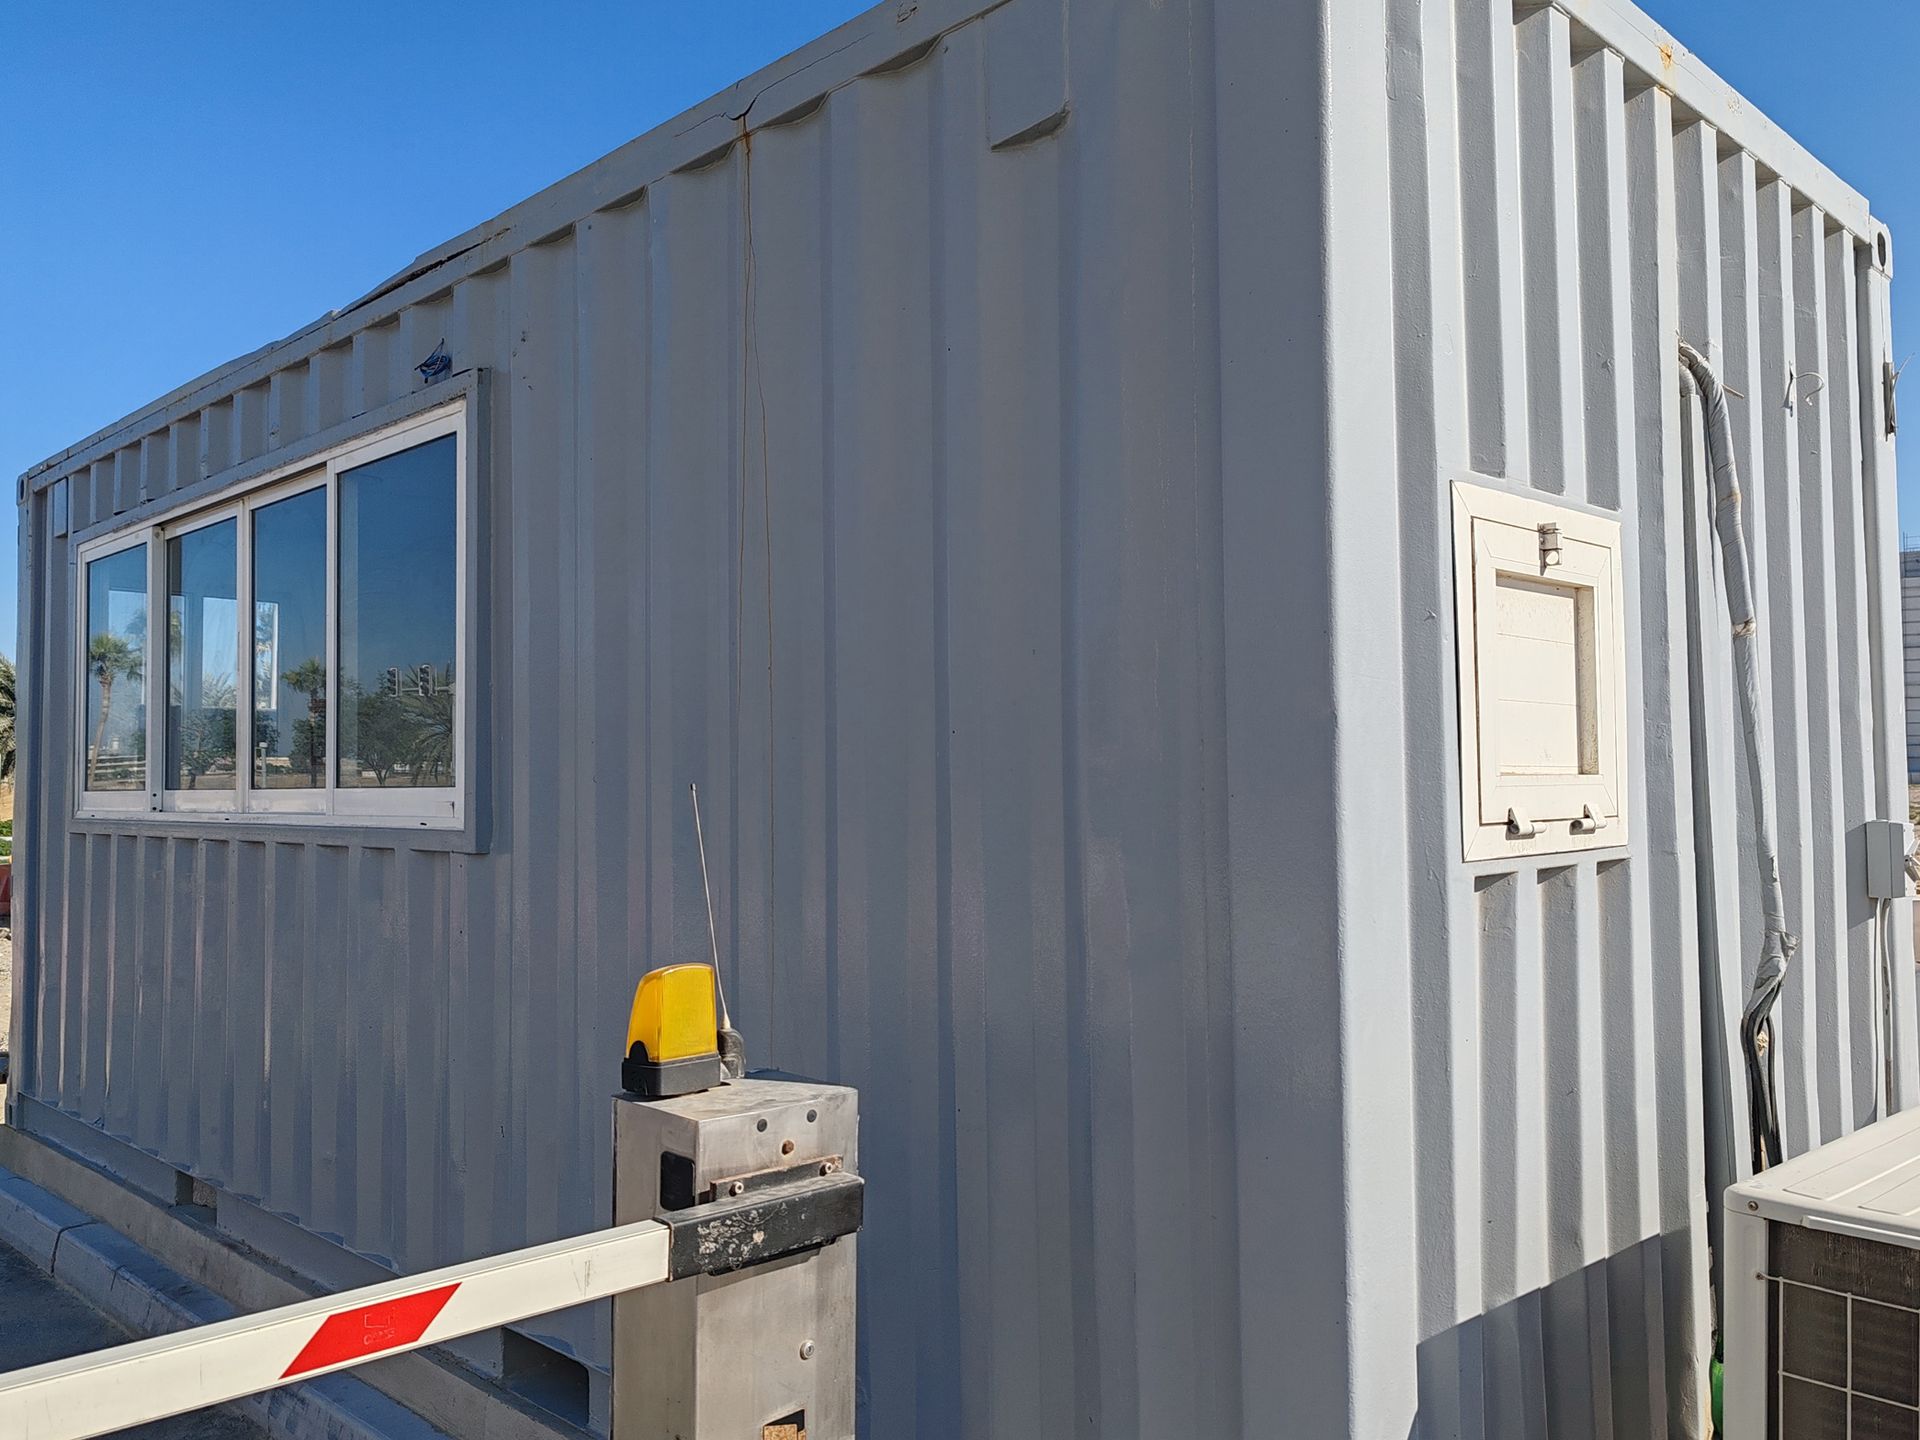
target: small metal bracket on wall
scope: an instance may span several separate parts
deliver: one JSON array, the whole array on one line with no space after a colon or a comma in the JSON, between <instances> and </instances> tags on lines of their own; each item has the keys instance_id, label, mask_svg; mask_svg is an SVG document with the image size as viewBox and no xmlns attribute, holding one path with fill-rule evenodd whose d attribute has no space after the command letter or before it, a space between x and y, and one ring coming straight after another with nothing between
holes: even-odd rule
<instances>
[{"instance_id":1,"label":"small metal bracket on wall","mask_svg":"<svg viewBox=\"0 0 1920 1440\"><path fill-rule=\"evenodd\" d=\"M1562 562L1562 541L1560 525L1552 523L1543 523L1538 526L1540 541L1540 563L1543 570L1559 566Z\"/></svg>"},{"instance_id":2,"label":"small metal bracket on wall","mask_svg":"<svg viewBox=\"0 0 1920 1440\"><path fill-rule=\"evenodd\" d=\"M1804 398L1811 401L1824 391L1826 383L1824 377L1817 372L1809 372L1804 376L1799 375L1790 363L1784 402L1784 408L1789 415L1795 414L1801 380L1814 382Z\"/></svg>"},{"instance_id":3,"label":"small metal bracket on wall","mask_svg":"<svg viewBox=\"0 0 1920 1440\"><path fill-rule=\"evenodd\" d=\"M1883 363L1883 386L1885 417L1885 435L1892 438L1897 432L1897 387L1905 365L1896 368L1888 358Z\"/></svg>"}]
</instances>

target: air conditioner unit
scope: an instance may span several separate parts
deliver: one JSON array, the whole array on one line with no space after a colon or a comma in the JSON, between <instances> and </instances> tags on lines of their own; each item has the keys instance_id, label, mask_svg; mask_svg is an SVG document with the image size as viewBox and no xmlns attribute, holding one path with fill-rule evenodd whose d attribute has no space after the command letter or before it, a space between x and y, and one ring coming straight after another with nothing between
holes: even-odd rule
<instances>
[{"instance_id":1,"label":"air conditioner unit","mask_svg":"<svg viewBox=\"0 0 1920 1440\"><path fill-rule=\"evenodd\" d=\"M1920 1110L1876 1123L1728 1189L1724 1245L1725 1434L1732 1440L1920 1440Z\"/></svg>"}]
</instances>

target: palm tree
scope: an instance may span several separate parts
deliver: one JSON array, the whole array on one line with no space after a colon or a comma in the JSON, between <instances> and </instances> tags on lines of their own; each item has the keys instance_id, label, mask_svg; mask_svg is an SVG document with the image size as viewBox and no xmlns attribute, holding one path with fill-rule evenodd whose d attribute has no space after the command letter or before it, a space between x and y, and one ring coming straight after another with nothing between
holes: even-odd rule
<instances>
[{"instance_id":1,"label":"palm tree","mask_svg":"<svg viewBox=\"0 0 1920 1440\"><path fill-rule=\"evenodd\" d=\"M15 666L13 660L0 655L0 784L10 783L14 776L16 754L15 731L16 704L15 699Z\"/></svg>"},{"instance_id":2,"label":"palm tree","mask_svg":"<svg viewBox=\"0 0 1920 1440\"><path fill-rule=\"evenodd\" d=\"M324 695L326 687L326 668L319 658L309 658L293 669L283 673L282 680L290 689L308 696L308 717L295 726L294 743L296 751L304 747L307 755L310 783L316 787L320 784L320 770L324 747Z\"/></svg>"},{"instance_id":3,"label":"palm tree","mask_svg":"<svg viewBox=\"0 0 1920 1440\"><path fill-rule=\"evenodd\" d=\"M325 688L326 676L324 663L319 658L309 658L293 669L283 673L282 679L292 690L309 695L311 706L314 700Z\"/></svg>"},{"instance_id":4,"label":"palm tree","mask_svg":"<svg viewBox=\"0 0 1920 1440\"><path fill-rule=\"evenodd\" d=\"M92 638L89 649L89 669L100 688L100 713L88 768L89 785L93 784L111 708L113 690L117 679L123 676L136 682L143 674L143 654L123 635L103 631Z\"/></svg>"}]
</instances>

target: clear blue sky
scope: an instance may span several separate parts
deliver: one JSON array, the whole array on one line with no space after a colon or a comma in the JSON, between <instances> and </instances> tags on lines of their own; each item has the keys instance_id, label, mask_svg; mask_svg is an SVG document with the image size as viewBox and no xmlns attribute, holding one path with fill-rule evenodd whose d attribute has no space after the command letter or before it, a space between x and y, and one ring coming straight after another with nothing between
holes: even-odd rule
<instances>
[{"instance_id":1,"label":"clear blue sky","mask_svg":"<svg viewBox=\"0 0 1920 1440\"><path fill-rule=\"evenodd\" d=\"M866 8L864 0L733 0L720 21L711 6L674 0L392 6L351 0L254 7L198 0L102 5L16 0L0 9L0 476L8 477L218 363L279 337L360 294L410 260ZM1907 251L1904 284L1896 283L1896 350L1920 349L1920 8L1913 0L1854 0L1834 11L1799 0L1643 0L1654 16L1872 200ZM1902 501L1909 529L1920 530L1920 366L1915 366ZM17 623L12 525L0 520L0 649L10 653Z\"/></svg>"}]
</instances>

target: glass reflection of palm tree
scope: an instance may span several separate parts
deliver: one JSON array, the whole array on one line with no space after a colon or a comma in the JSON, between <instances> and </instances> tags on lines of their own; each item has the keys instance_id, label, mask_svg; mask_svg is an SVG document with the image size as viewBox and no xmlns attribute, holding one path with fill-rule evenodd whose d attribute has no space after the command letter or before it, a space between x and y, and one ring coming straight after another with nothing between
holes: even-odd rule
<instances>
[{"instance_id":1,"label":"glass reflection of palm tree","mask_svg":"<svg viewBox=\"0 0 1920 1440\"><path fill-rule=\"evenodd\" d=\"M310 785L319 786L325 739L324 715L326 679L325 666L319 658L309 658L293 669L283 673L282 680L290 689L308 696L308 718L295 728L296 738L304 728Z\"/></svg>"},{"instance_id":2,"label":"glass reflection of palm tree","mask_svg":"<svg viewBox=\"0 0 1920 1440\"><path fill-rule=\"evenodd\" d=\"M433 694L407 698L405 702L414 731L408 757L415 784L452 784L455 741L453 695L450 688L438 688Z\"/></svg>"},{"instance_id":3,"label":"glass reflection of palm tree","mask_svg":"<svg viewBox=\"0 0 1920 1440\"><path fill-rule=\"evenodd\" d=\"M200 705L190 709L182 704L178 737L180 769L187 775L187 789L196 789L199 778L235 763L237 684L231 675L216 674L203 677Z\"/></svg>"},{"instance_id":4,"label":"glass reflection of palm tree","mask_svg":"<svg viewBox=\"0 0 1920 1440\"><path fill-rule=\"evenodd\" d=\"M140 680L143 670L143 653L123 635L105 631L92 637L89 648L89 669L100 690L100 712L88 767L89 786L95 783L116 683L122 676L131 682Z\"/></svg>"}]
</instances>

